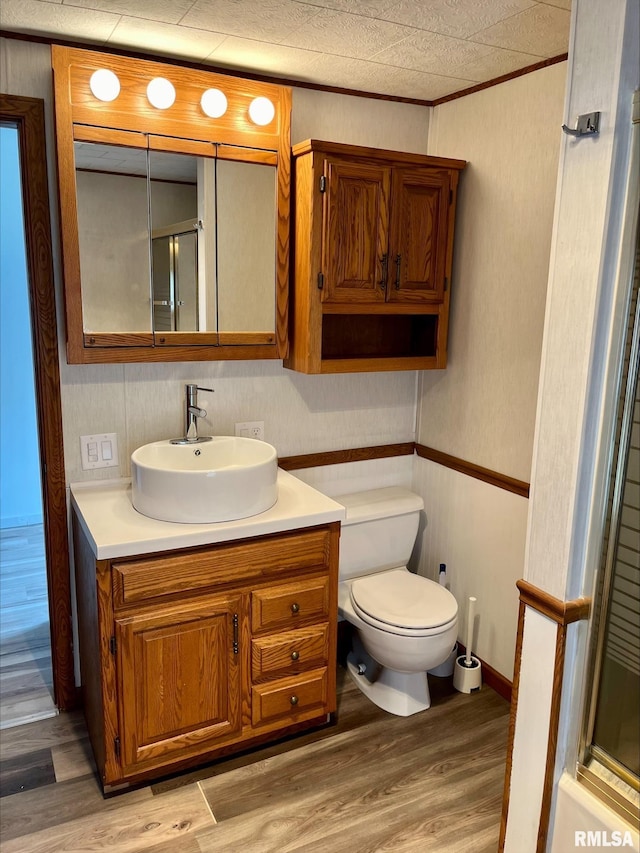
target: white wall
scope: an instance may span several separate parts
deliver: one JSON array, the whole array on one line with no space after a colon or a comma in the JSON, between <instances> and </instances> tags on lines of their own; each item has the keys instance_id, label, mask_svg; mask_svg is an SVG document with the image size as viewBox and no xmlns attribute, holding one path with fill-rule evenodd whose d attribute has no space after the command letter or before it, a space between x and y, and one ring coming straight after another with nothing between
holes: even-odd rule
<instances>
[{"instance_id":1,"label":"white wall","mask_svg":"<svg viewBox=\"0 0 640 853\"><path fill-rule=\"evenodd\" d=\"M419 573L436 580L440 562L447 565L447 586L457 599L460 608L458 638L464 642L467 635L467 601L470 596L476 596L473 652L507 678L512 681L518 610L518 593L515 583L522 575L523 570L528 504L527 499L416 456L414 464L413 487L425 500L425 522L420 531L420 552Z\"/></svg>"},{"instance_id":2,"label":"white wall","mask_svg":"<svg viewBox=\"0 0 640 853\"><path fill-rule=\"evenodd\" d=\"M566 65L561 63L435 108L430 127L429 153L462 158L469 162L461 177L452 283L449 357L446 371L423 372L419 377L418 442L518 480L529 482L555 190ZM466 600L472 595L476 597L475 653L508 679L512 679L518 607L517 580L523 577L528 500L420 458L416 459L414 484L425 500L426 520L419 566L420 573L435 579L440 561L448 564L449 584L461 607L459 638L466 634Z\"/></svg>"},{"instance_id":3,"label":"white wall","mask_svg":"<svg viewBox=\"0 0 640 853\"><path fill-rule=\"evenodd\" d=\"M450 335L447 370L421 374L419 438L422 443L484 467L529 482L539 368L563 106L566 63L560 63L435 108L429 135L429 154L467 159L460 183L451 291Z\"/></svg>"},{"instance_id":4,"label":"white wall","mask_svg":"<svg viewBox=\"0 0 640 853\"><path fill-rule=\"evenodd\" d=\"M139 444L183 432L183 383L194 382L216 389L213 395L202 395L201 402L209 413L204 428L219 434L233 432L235 421L265 420L265 438L275 445L280 455L409 441L415 437L415 372L334 376L303 376L284 369L279 361L264 361L131 365L66 365L63 357L61 367L63 425L67 482L129 475L129 455ZM295 89L293 95L293 143L309 137L413 151L426 152L429 111L424 107ZM48 105L49 148L52 152L50 52L48 46L11 40L2 40L2 79L5 92L45 98ZM83 473L80 462L79 435L117 432L121 467ZM58 260L56 264L58 283L60 276Z\"/></svg>"}]
</instances>

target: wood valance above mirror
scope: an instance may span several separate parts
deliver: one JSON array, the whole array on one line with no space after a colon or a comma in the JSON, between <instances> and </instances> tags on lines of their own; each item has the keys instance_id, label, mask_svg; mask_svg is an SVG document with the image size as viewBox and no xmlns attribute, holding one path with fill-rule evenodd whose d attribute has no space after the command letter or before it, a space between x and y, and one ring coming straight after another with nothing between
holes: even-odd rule
<instances>
[{"instance_id":1,"label":"wood valance above mirror","mask_svg":"<svg viewBox=\"0 0 640 853\"><path fill-rule=\"evenodd\" d=\"M67 338L68 363L284 358L287 352L290 174L290 88L168 64L54 45L52 49ZM106 101L92 94L91 76L101 68L116 75L120 87L116 98ZM147 85L157 77L172 83L174 102L167 108L155 108L148 99ZM202 94L210 89L223 93L227 111L217 119L206 115L201 104ZM251 119L248 108L257 99L269 99L273 113L262 126Z\"/></svg>"}]
</instances>

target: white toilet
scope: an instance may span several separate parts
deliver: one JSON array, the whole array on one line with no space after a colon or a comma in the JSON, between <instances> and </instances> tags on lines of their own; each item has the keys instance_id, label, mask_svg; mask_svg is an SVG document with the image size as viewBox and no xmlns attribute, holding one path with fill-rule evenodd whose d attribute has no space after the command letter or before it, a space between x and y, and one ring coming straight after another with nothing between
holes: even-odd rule
<instances>
[{"instance_id":1,"label":"white toilet","mask_svg":"<svg viewBox=\"0 0 640 853\"><path fill-rule=\"evenodd\" d=\"M396 715L408 716L431 706L426 672L445 662L451 653L457 638L457 603L453 595L443 586L408 571L406 567L416 539L423 502L419 496L402 487L389 487L339 496L334 499L346 507L346 518L342 523L339 566L339 615L354 627L353 647L347 658L348 671L359 689L381 708Z\"/></svg>"}]
</instances>

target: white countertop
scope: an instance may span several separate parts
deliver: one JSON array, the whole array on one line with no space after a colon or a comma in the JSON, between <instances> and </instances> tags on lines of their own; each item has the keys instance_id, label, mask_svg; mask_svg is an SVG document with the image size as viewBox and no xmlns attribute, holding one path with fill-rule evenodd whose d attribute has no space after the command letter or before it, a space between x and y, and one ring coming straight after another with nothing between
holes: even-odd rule
<instances>
[{"instance_id":1,"label":"white countertop","mask_svg":"<svg viewBox=\"0 0 640 853\"><path fill-rule=\"evenodd\" d=\"M345 510L343 506L287 472L278 469L278 500L270 509L258 515L239 520L206 524L190 524L159 521L140 514L132 505L130 480L98 481L70 484L71 501L89 541L96 559L108 559L204 545L274 533L341 520L345 519Z\"/></svg>"}]
</instances>

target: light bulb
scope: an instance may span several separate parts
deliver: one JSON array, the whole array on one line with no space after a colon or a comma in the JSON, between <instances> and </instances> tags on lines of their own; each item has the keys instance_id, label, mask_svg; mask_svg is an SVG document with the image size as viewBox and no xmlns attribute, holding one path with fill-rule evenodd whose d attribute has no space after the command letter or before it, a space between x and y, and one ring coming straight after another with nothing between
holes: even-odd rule
<instances>
[{"instance_id":1,"label":"light bulb","mask_svg":"<svg viewBox=\"0 0 640 853\"><path fill-rule=\"evenodd\" d=\"M118 96L120 92L120 83L116 74L110 70L106 69L100 69L93 72L90 79L89 83L91 91L95 98L105 102L109 102L115 100Z\"/></svg>"},{"instance_id":2,"label":"light bulb","mask_svg":"<svg viewBox=\"0 0 640 853\"><path fill-rule=\"evenodd\" d=\"M173 105L176 97L176 92L172 83L164 78L159 77L152 80L147 87L147 97L150 103L155 107L159 109L167 109Z\"/></svg>"},{"instance_id":3,"label":"light bulb","mask_svg":"<svg viewBox=\"0 0 640 853\"><path fill-rule=\"evenodd\" d=\"M212 88L205 91L202 95L200 103L203 111L208 117L215 118L221 117L227 111L227 99L224 93L218 89Z\"/></svg>"},{"instance_id":4,"label":"light bulb","mask_svg":"<svg viewBox=\"0 0 640 853\"><path fill-rule=\"evenodd\" d=\"M266 97L261 96L254 99L249 106L249 115L254 124L262 126L269 124L273 120L275 113L275 108L272 102Z\"/></svg>"}]
</instances>

